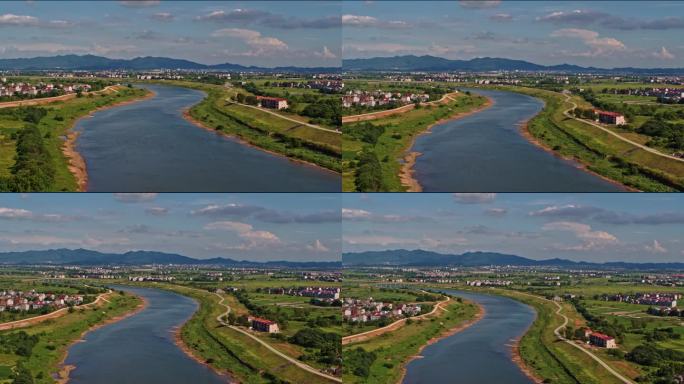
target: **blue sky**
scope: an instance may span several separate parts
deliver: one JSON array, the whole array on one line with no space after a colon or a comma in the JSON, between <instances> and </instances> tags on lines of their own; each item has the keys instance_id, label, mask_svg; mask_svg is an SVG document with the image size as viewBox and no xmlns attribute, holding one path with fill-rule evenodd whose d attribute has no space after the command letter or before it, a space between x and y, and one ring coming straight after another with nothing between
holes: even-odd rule
<instances>
[{"instance_id":1,"label":"blue sky","mask_svg":"<svg viewBox=\"0 0 684 384\"><path fill-rule=\"evenodd\" d=\"M131 58L141 56L163 56L187 59L207 64L214 64L228 62L246 65L271 66L295 65L300 66L339 66L341 53L340 1L273 1L269 2L249 1L225 1L219 2L183 1L4 1L0 5L0 58L34 57L43 55L50 56L60 54L92 54L115 58Z\"/></svg>"},{"instance_id":2,"label":"blue sky","mask_svg":"<svg viewBox=\"0 0 684 384\"><path fill-rule=\"evenodd\" d=\"M459 253L467 251L494 251L519 255L535 259L564 258L579 261L684 262L684 242L682 236L684 225L684 197L678 194L620 194L343 194L343 250L347 252L392 249L424 249L447 253Z\"/></svg>"},{"instance_id":3,"label":"blue sky","mask_svg":"<svg viewBox=\"0 0 684 384\"><path fill-rule=\"evenodd\" d=\"M350 58L415 54L420 55L427 54L456 59L468 59L476 57L500 57L526 60L545 65L565 63L603 67L637 66L642 67L684 67L684 43L681 38L684 33L684 4L676 1L507 1L345 1L343 5L343 57Z\"/></svg>"},{"instance_id":4,"label":"blue sky","mask_svg":"<svg viewBox=\"0 0 684 384\"><path fill-rule=\"evenodd\" d=\"M60 248L83 248L111 252L124 252L130 250L152 250L178 253L197 258L207 258L219 256L255 261L278 260L311 261L339 261L341 244L340 233L340 196L333 194L92 194L1 194L0 199L0 252Z\"/></svg>"}]
</instances>

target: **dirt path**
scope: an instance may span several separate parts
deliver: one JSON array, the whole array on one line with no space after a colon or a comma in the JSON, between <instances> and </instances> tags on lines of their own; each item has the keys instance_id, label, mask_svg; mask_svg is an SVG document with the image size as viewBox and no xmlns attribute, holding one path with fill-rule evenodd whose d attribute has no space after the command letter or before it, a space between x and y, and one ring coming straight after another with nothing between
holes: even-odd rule
<instances>
[{"instance_id":1,"label":"dirt path","mask_svg":"<svg viewBox=\"0 0 684 384\"><path fill-rule=\"evenodd\" d=\"M575 120L592 126L598 128L607 133L623 141L641 149L659 156L674 160L681 162L684 162L684 158L681 158L663 153L659 151L628 139L617 133L600 125L590 121L584 119L580 119L573 116L569 113L578 107L576 103L572 101L570 95L566 95L566 102L570 103L573 107L563 112L563 114L567 117Z\"/></svg>"},{"instance_id":2,"label":"dirt path","mask_svg":"<svg viewBox=\"0 0 684 384\"><path fill-rule=\"evenodd\" d=\"M245 104L233 102L232 103L242 106L247 107L270 114L283 119L302 125L315 129L333 133L340 134L342 133L337 130L322 127L291 118L287 117L272 111L265 108L261 108L256 106Z\"/></svg>"},{"instance_id":3,"label":"dirt path","mask_svg":"<svg viewBox=\"0 0 684 384\"><path fill-rule=\"evenodd\" d=\"M554 303L557 307L555 314L563 318L563 324L554 329L554 333L559 340L563 341L585 353L598 363L619 380L627 384L634 384L634 382L620 374L609 365L594 354L588 350L561 335L560 331L566 327L569 321L568 317L562 313L562 307L558 302L534 295L521 292L517 292L520 294L542 300Z\"/></svg>"},{"instance_id":4,"label":"dirt path","mask_svg":"<svg viewBox=\"0 0 684 384\"><path fill-rule=\"evenodd\" d=\"M342 124L372 120L397 114L405 113L414 109L416 104L408 104L389 110L366 113L362 114L342 117ZM421 106L425 106L443 103L447 101L454 101L453 95L457 95L459 93L451 93L443 95L439 100L429 102L421 103Z\"/></svg>"},{"instance_id":5,"label":"dirt path","mask_svg":"<svg viewBox=\"0 0 684 384\"><path fill-rule=\"evenodd\" d=\"M218 304L226 308L225 312L217 316L216 320L223 325L239 332L249 337L258 342L275 354L302 369L331 381L342 383L340 378L326 374L313 367L299 361L281 352L269 344L245 330L239 327L230 325L222 319L230 314L231 308L225 303L225 298L217 293L213 293L221 299Z\"/></svg>"}]
</instances>

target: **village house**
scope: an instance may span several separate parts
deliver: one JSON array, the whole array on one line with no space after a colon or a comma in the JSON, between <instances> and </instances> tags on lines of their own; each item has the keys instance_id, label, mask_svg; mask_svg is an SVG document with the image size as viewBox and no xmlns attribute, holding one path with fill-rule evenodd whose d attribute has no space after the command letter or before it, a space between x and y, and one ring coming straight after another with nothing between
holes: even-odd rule
<instances>
[{"instance_id":1,"label":"village house","mask_svg":"<svg viewBox=\"0 0 684 384\"><path fill-rule=\"evenodd\" d=\"M598 116L598 121L605 124L618 125L625 125L626 121L624 115L616 112L603 111L599 110L595 110L595 112Z\"/></svg>"},{"instance_id":2,"label":"village house","mask_svg":"<svg viewBox=\"0 0 684 384\"><path fill-rule=\"evenodd\" d=\"M250 317L249 319L252 329L260 332L277 333L279 332L279 328L277 323L266 319L255 317Z\"/></svg>"},{"instance_id":3,"label":"village house","mask_svg":"<svg viewBox=\"0 0 684 384\"><path fill-rule=\"evenodd\" d=\"M596 332L592 332L589 336L589 340L591 344L599 347L606 348L617 348L616 342L614 338L610 336L600 333Z\"/></svg>"},{"instance_id":4,"label":"village house","mask_svg":"<svg viewBox=\"0 0 684 384\"><path fill-rule=\"evenodd\" d=\"M277 97L273 97L257 96L257 100L262 108L276 109L279 110L288 108L288 104L287 99Z\"/></svg>"}]
</instances>

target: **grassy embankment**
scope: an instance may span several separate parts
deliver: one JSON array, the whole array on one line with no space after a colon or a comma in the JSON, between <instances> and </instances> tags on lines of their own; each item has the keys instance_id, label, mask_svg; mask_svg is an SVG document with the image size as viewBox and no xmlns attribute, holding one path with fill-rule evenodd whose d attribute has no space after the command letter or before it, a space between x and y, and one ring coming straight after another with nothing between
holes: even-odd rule
<instances>
[{"instance_id":1,"label":"grassy embankment","mask_svg":"<svg viewBox=\"0 0 684 384\"><path fill-rule=\"evenodd\" d=\"M342 158L343 180L343 191L405 191L406 187L402 185L399 175L402 167L400 161L412 145L416 137L431 126L441 121L476 109L484 105L488 99L478 95L460 94L452 100L438 106L432 105L414 109L405 113L360 123L344 124L343 129L343 151Z\"/></svg>"},{"instance_id":2,"label":"grassy embankment","mask_svg":"<svg viewBox=\"0 0 684 384\"><path fill-rule=\"evenodd\" d=\"M217 303L221 300L214 294L204 290L169 284L153 284L149 286L173 291L191 297L199 302L199 309L181 329L181 335L183 342L192 349L192 353L200 360L206 362L211 366L221 372L228 372L231 376L244 383L279 383L283 380L290 382L323 383L330 382L323 378L308 372L297 367L271 352L261 344L241 333L219 323L216 318L225 312L225 308ZM232 295L222 294L226 304L238 314L245 314L248 312Z\"/></svg>"},{"instance_id":3,"label":"grassy embankment","mask_svg":"<svg viewBox=\"0 0 684 384\"><path fill-rule=\"evenodd\" d=\"M159 81L158 83L180 86L200 90L207 93L207 97L189 110L190 116L207 127L216 131L230 136L234 136L250 144L265 150L270 151L295 159L318 165L336 172L340 172L341 137L339 133L321 130L280 118L266 112L228 101L239 92L249 95L245 90L210 84L184 81ZM282 115L308 123L306 118L292 114Z\"/></svg>"},{"instance_id":4,"label":"grassy embankment","mask_svg":"<svg viewBox=\"0 0 684 384\"><path fill-rule=\"evenodd\" d=\"M566 117L563 112L571 108L571 104L565 101L565 95L551 91L521 87L497 87L501 89L521 93L540 98L546 103L545 109L528 123L529 133L546 147L563 157L575 159L585 165L589 170L627 186L644 191L671 191L684 190L684 162L668 159L636 147L590 125ZM572 96L572 100L584 109L590 107L586 102L577 96Z\"/></svg>"},{"instance_id":5,"label":"grassy embankment","mask_svg":"<svg viewBox=\"0 0 684 384\"><path fill-rule=\"evenodd\" d=\"M405 364L433 339L438 337L474 318L478 311L478 307L473 303L454 301L446 307L447 311L439 311L435 317L408 322L402 327L395 331L383 334L366 341L345 345L343 349L344 363L343 382L348 383L366 383L370 384L383 383L397 383L403 375Z\"/></svg>"},{"instance_id":6,"label":"grassy embankment","mask_svg":"<svg viewBox=\"0 0 684 384\"><path fill-rule=\"evenodd\" d=\"M38 336L38 342L28 351L24 352L0 348L0 383L4 384L12 381L11 377L19 364L27 369L37 384L55 383L54 377L60 369L60 365L69 346L81 337L83 333L92 327L133 310L141 304L140 298L129 295L121 295L117 291L108 297L109 302L104 306L78 310L56 319L48 320L30 327L9 331L0 332L0 337L25 332L30 336Z\"/></svg>"},{"instance_id":7,"label":"grassy embankment","mask_svg":"<svg viewBox=\"0 0 684 384\"><path fill-rule=\"evenodd\" d=\"M14 177L13 169L18 154L17 149L17 141L22 131L36 125L39 131L40 143L32 143L43 148L40 152L41 159L33 159L37 161L43 161L46 165L41 166L45 180L38 183L45 187L39 191L76 191L78 188L76 179L69 169L69 162L62 152L65 137L77 119L81 118L100 108L142 97L148 93L144 90L119 87L117 92L110 92L98 94L93 94L69 100L33 107L44 109L47 113L36 123L26 119L24 111L26 107L0 109L0 178L6 179ZM30 193L37 190L25 190ZM17 192L26 191L19 188ZM37 185L34 180L30 184ZM27 185L25 181L19 185ZM29 155L35 157L36 153ZM32 174L26 177L31 178Z\"/></svg>"}]
</instances>

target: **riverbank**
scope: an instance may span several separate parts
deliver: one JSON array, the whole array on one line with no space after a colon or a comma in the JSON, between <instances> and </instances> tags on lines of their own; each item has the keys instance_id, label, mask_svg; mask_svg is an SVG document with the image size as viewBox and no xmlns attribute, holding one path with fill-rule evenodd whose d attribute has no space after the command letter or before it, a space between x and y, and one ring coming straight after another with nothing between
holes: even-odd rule
<instances>
[{"instance_id":1,"label":"riverbank","mask_svg":"<svg viewBox=\"0 0 684 384\"><path fill-rule=\"evenodd\" d=\"M408 151L404 157L404 162L400 170L399 176L402 186L406 187L406 192L422 192L422 187L415 177L415 172L414 167L417 159L422 153L409 150L414 146L416 140L423 135L430 134L434 126L461 119L473 114L480 112L494 105L495 101L491 97L485 96L486 100L483 105L470 111L457 113L450 117L441 119L434 123L429 125L421 132L414 136L408 145L406 151Z\"/></svg>"},{"instance_id":2,"label":"riverbank","mask_svg":"<svg viewBox=\"0 0 684 384\"><path fill-rule=\"evenodd\" d=\"M516 338L511 346L511 352L512 360L519 368L532 382L536 384L540 384L544 383L544 379L538 376L532 367L528 366L522 358L520 351L520 342L522 338L529 330L532 325L531 324L521 337ZM535 310L535 318L533 322L537 320L537 314Z\"/></svg>"},{"instance_id":3,"label":"riverbank","mask_svg":"<svg viewBox=\"0 0 684 384\"><path fill-rule=\"evenodd\" d=\"M227 378L227 383L232 383L236 382L232 375L229 371L222 371L210 364L199 356L195 354L190 346L186 344L181 335L183 324L182 324L174 328L173 332L173 336L174 344L190 358L199 364L209 368L215 373L220 376Z\"/></svg>"},{"instance_id":4,"label":"riverbank","mask_svg":"<svg viewBox=\"0 0 684 384\"><path fill-rule=\"evenodd\" d=\"M88 180L87 165L84 159L76 149L76 141L80 133L73 130L77 123L82 119L92 117L94 113L108 109L135 103L155 97L156 92L148 90L144 96L96 108L96 109L89 111L87 115L82 116L74 120L72 124L67 130L67 135L62 150L62 154L67 160L69 170L76 180L78 193L87 191Z\"/></svg>"},{"instance_id":5,"label":"riverbank","mask_svg":"<svg viewBox=\"0 0 684 384\"><path fill-rule=\"evenodd\" d=\"M70 373L77 368L75 365L65 364L65 362L68 357L68 352L71 347L77 343L82 342L86 334L96 330L107 325L112 324L132 316L144 310L149 305L148 300L141 296L135 296L141 301L135 308L125 313L115 316L104 321L93 325L81 333L80 337L68 344L65 350L58 366L59 368L55 378L57 384L68 384L70 377Z\"/></svg>"},{"instance_id":6,"label":"riverbank","mask_svg":"<svg viewBox=\"0 0 684 384\"><path fill-rule=\"evenodd\" d=\"M407 365L412 361L423 357L421 354L426 347L446 338L454 335L470 327L478 322L486 315L486 311L484 307L478 303L472 302L478 307L478 312L469 320L446 331L442 334L434 337L428 340L427 343L421 346L416 354L408 358L402 365L402 373L397 383L402 383L406 375Z\"/></svg>"},{"instance_id":7,"label":"riverbank","mask_svg":"<svg viewBox=\"0 0 684 384\"><path fill-rule=\"evenodd\" d=\"M312 167L316 169L325 171L335 175L340 175L340 173L312 162L301 159L294 158L278 152L260 147L245 140L235 135L214 129L206 125L201 121L193 117L190 113L191 107L185 109L182 114L185 120L200 128L218 135L229 138L242 145L285 159L298 164Z\"/></svg>"},{"instance_id":8,"label":"riverbank","mask_svg":"<svg viewBox=\"0 0 684 384\"><path fill-rule=\"evenodd\" d=\"M523 137L529 142L538 148L562 160L570 162L576 165L577 168L587 173L602 179L629 192L641 192L640 190L629 186L610 178L589 169L590 164L580 159L573 157L565 156L554 150L534 136L529 129L529 122L531 119L522 122L518 124L519 131L522 137Z\"/></svg>"}]
</instances>

